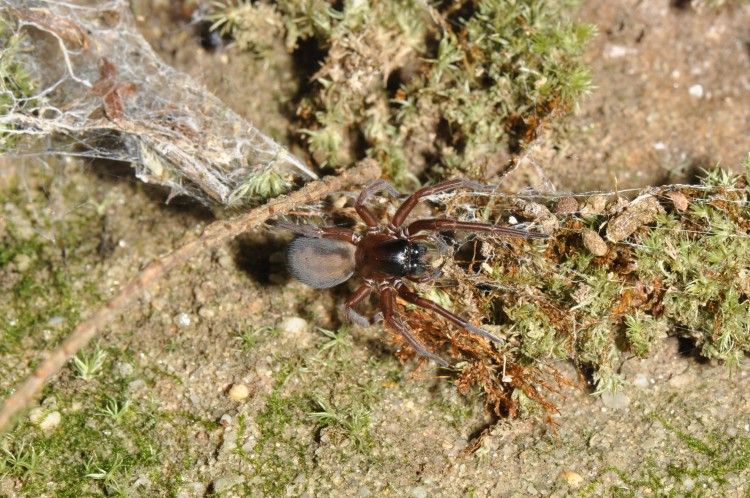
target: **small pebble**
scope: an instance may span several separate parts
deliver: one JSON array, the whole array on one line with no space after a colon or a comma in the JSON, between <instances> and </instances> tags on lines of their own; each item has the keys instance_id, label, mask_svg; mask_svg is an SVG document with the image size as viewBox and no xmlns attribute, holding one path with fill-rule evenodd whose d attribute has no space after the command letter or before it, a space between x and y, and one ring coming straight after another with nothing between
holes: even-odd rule
<instances>
[{"instance_id":1,"label":"small pebble","mask_svg":"<svg viewBox=\"0 0 750 498\"><path fill-rule=\"evenodd\" d=\"M641 373L637 373L632 383L636 386L641 388L645 388L649 386L648 378L647 378L645 374Z\"/></svg>"},{"instance_id":2,"label":"small pebble","mask_svg":"<svg viewBox=\"0 0 750 498\"><path fill-rule=\"evenodd\" d=\"M175 316L173 320L174 324L180 327L187 327L191 325L191 320L189 315L185 313L180 313L176 315Z\"/></svg>"},{"instance_id":3,"label":"small pebble","mask_svg":"<svg viewBox=\"0 0 750 498\"><path fill-rule=\"evenodd\" d=\"M233 269L234 265L234 261L232 257L230 255L226 254L222 254L218 259L218 263L222 268L227 269Z\"/></svg>"},{"instance_id":4,"label":"small pebble","mask_svg":"<svg viewBox=\"0 0 750 498\"><path fill-rule=\"evenodd\" d=\"M215 312L213 308L207 305L203 305L205 306L201 306L198 312L199 316L206 319L210 319L215 317Z\"/></svg>"},{"instance_id":5,"label":"small pebble","mask_svg":"<svg viewBox=\"0 0 750 498\"><path fill-rule=\"evenodd\" d=\"M308 327L308 322L304 319L300 317L288 317L281 321L279 325L279 329L284 333L290 335L297 335L302 333L306 331Z\"/></svg>"},{"instance_id":6,"label":"small pebble","mask_svg":"<svg viewBox=\"0 0 750 498\"><path fill-rule=\"evenodd\" d=\"M604 392L601 396L601 400L605 407L615 410L624 409L629 405L629 399L623 391L618 391L613 393L608 392Z\"/></svg>"},{"instance_id":7,"label":"small pebble","mask_svg":"<svg viewBox=\"0 0 750 498\"><path fill-rule=\"evenodd\" d=\"M235 401L241 401L246 399L249 395L249 389L246 385L240 384L234 384L230 389L228 393L229 398Z\"/></svg>"},{"instance_id":8,"label":"small pebble","mask_svg":"<svg viewBox=\"0 0 750 498\"><path fill-rule=\"evenodd\" d=\"M66 321L64 317L55 315L57 316L52 317L47 321L47 325L54 328L59 328L63 327L66 323Z\"/></svg>"},{"instance_id":9,"label":"small pebble","mask_svg":"<svg viewBox=\"0 0 750 498\"><path fill-rule=\"evenodd\" d=\"M342 196L335 200L333 203L334 206L339 209L343 209L346 205L348 201L347 197L342 195Z\"/></svg>"},{"instance_id":10,"label":"small pebble","mask_svg":"<svg viewBox=\"0 0 750 498\"><path fill-rule=\"evenodd\" d=\"M46 432L50 432L56 428L60 424L61 420L61 413L58 411L53 411L46 416L39 424L39 426L42 430Z\"/></svg>"},{"instance_id":11,"label":"small pebble","mask_svg":"<svg viewBox=\"0 0 750 498\"><path fill-rule=\"evenodd\" d=\"M30 256L21 253L16 255L14 259L15 266L17 271L22 273L28 271L31 265L32 259Z\"/></svg>"},{"instance_id":12,"label":"small pebble","mask_svg":"<svg viewBox=\"0 0 750 498\"><path fill-rule=\"evenodd\" d=\"M217 494L221 494L227 492L231 489L238 485L243 483L246 479L241 475L234 474L230 474L221 477L213 481L213 492Z\"/></svg>"},{"instance_id":13,"label":"small pebble","mask_svg":"<svg viewBox=\"0 0 750 498\"><path fill-rule=\"evenodd\" d=\"M692 491L695 486L695 482L692 477L687 476L683 480L683 486L686 491Z\"/></svg>"},{"instance_id":14,"label":"small pebble","mask_svg":"<svg viewBox=\"0 0 750 498\"><path fill-rule=\"evenodd\" d=\"M562 475L565 480L571 487L578 488L583 482L583 477L579 474L573 471L569 470L562 471Z\"/></svg>"},{"instance_id":15,"label":"small pebble","mask_svg":"<svg viewBox=\"0 0 750 498\"><path fill-rule=\"evenodd\" d=\"M425 498L428 496L428 492L426 488L422 486L420 486L412 489L410 493L412 497L417 498Z\"/></svg>"},{"instance_id":16,"label":"small pebble","mask_svg":"<svg viewBox=\"0 0 750 498\"><path fill-rule=\"evenodd\" d=\"M207 494L207 483L197 482L193 482L191 483L183 484L177 492L176 498L192 498L200 496L203 496Z\"/></svg>"},{"instance_id":17,"label":"small pebble","mask_svg":"<svg viewBox=\"0 0 750 498\"><path fill-rule=\"evenodd\" d=\"M31 423L35 425L39 425L45 416L45 409L41 407L37 407L30 410L29 415L29 419Z\"/></svg>"}]
</instances>

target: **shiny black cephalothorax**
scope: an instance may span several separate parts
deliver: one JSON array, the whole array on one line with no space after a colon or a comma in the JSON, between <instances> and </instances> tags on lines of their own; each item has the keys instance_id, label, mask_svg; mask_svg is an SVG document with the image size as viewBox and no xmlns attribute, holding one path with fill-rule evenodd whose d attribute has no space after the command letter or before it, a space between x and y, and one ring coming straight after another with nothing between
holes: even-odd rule
<instances>
[{"instance_id":1,"label":"shiny black cephalothorax","mask_svg":"<svg viewBox=\"0 0 750 498\"><path fill-rule=\"evenodd\" d=\"M371 195L384 190L396 198L400 195L391 185L382 180L376 181L365 188L354 203L356 211L368 227L367 233L359 233L349 229L336 227L318 227L275 221L275 225L301 235L290 244L287 259L290 273L305 284L318 288L331 287L347 280L356 273L365 281L344 305L348 319L362 326L369 326L369 321L354 309L368 297L374 289L380 292L380 306L385 323L404 338L419 355L430 358L443 365L447 365L441 358L428 350L398 318L396 298L432 311L457 327L499 343L499 338L412 291L405 281L424 282L439 275L440 269L431 267L427 260L428 246L423 240L439 246L441 242L433 235L417 235L421 232L445 230L468 230L493 233L499 235L528 238L548 238L548 235L488 224L447 219L421 219L404 226L407 217L422 198L462 187L484 190L484 186L462 179L455 179L421 189L408 197L399 207L387 225L380 225L378 217L364 204Z\"/></svg>"},{"instance_id":2,"label":"shiny black cephalothorax","mask_svg":"<svg viewBox=\"0 0 750 498\"><path fill-rule=\"evenodd\" d=\"M395 239L375 237L360 244L356 253L355 259L359 274L365 279L374 280L391 277L417 277L425 274L427 270L427 265L425 261L425 257L428 248L426 244L421 242L411 242L405 239Z\"/></svg>"}]
</instances>

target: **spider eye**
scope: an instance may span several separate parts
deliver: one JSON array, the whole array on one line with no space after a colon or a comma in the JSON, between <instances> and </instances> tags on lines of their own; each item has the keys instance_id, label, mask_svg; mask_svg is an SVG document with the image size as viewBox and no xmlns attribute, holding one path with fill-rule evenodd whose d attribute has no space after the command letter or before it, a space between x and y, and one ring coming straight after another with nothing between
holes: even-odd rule
<instances>
[{"instance_id":1,"label":"spider eye","mask_svg":"<svg viewBox=\"0 0 750 498\"><path fill-rule=\"evenodd\" d=\"M413 242L409 248L409 274L415 276L421 275L427 272L427 264L424 258L428 250L428 246L421 242Z\"/></svg>"},{"instance_id":2,"label":"spider eye","mask_svg":"<svg viewBox=\"0 0 750 498\"><path fill-rule=\"evenodd\" d=\"M342 240L305 237L297 237L289 244L287 252L287 269L292 276L303 283L315 288L330 288L347 280L353 275L355 266L354 256L356 247Z\"/></svg>"},{"instance_id":3,"label":"spider eye","mask_svg":"<svg viewBox=\"0 0 750 498\"><path fill-rule=\"evenodd\" d=\"M416 242L411 245L412 256L421 257L425 255L426 254L428 250L428 246L425 244L421 242Z\"/></svg>"}]
</instances>

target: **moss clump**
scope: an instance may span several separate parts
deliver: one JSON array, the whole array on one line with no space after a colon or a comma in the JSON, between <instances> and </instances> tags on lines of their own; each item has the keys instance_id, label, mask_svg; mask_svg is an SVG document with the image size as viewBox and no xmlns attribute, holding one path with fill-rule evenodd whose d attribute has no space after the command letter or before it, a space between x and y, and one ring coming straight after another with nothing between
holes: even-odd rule
<instances>
[{"instance_id":1,"label":"moss clump","mask_svg":"<svg viewBox=\"0 0 750 498\"><path fill-rule=\"evenodd\" d=\"M7 224L8 233L0 238L0 290L6 297L7 312L0 318L0 353L16 351L22 338L31 338L52 343L59 337L64 337L78 321L79 304L82 294L88 295L90 288L74 290L73 283L60 258L61 252L51 245L32 229L25 219L12 217L16 219ZM6 199L11 202L23 194L13 190ZM6 204L8 208L16 209L14 205ZM72 238L67 238L68 242L75 243Z\"/></svg>"},{"instance_id":2,"label":"moss clump","mask_svg":"<svg viewBox=\"0 0 750 498\"><path fill-rule=\"evenodd\" d=\"M344 2L335 10L328 2L284 0L269 4L264 3L220 5L212 17L216 26L235 39L238 46L260 57L268 56L271 43L263 37L273 30L284 33L287 49L317 54L309 63L313 83L302 92L297 109L311 154L319 165L343 166L363 156L376 157L393 179L401 183L410 174L435 165L434 175L493 173L530 139L546 116L556 111L570 108L590 87L590 73L577 61L594 29L590 26L570 22L566 16L576 2L549 0L527 0L516 2L493 0L427 4L423 2ZM270 25L264 30L250 29L263 20Z\"/></svg>"},{"instance_id":3,"label":"moss clump","mask_svg":"<svg viewBox=\"0 0 750 498\"><path fill-rule=\"evenodd\" d=\"M491 200L465 192L445 201L456 216L475 220L478 212L491 219L535 220L529 213L536 212L539 225L552 227L555 236L547 244L516 239L502 247L499 240L488 241L480 234L467 244L468 250L457 249L456 256L448 261L443 271L455 279L456 286L442 287L452 302L460 303L461 312L504 340L493 346L466 331L452 330L448 335L438 319L417 308L402 316L414 334L432 351L444 351L462 363L456 374L459 388L465 392L476 383L486 391L488 408L499 415L517 415L522 408L520 400L538 402L550 413L555 409L540 392L557 390L556 382L564 382L549 365L550 359L572 359L589 378L595 393L618 390L624 385L619 366L629 356L647 357L668 334L694 339L703 355L733 366L750 350L750 193L747 177L716 169L707 173L700 186L675 186L647 189L630 202L616 195L581 201L579 211L551 214L558 200L499 195ZM420 290L429 294L430 284Z\"/></svg>"}]
</instances>

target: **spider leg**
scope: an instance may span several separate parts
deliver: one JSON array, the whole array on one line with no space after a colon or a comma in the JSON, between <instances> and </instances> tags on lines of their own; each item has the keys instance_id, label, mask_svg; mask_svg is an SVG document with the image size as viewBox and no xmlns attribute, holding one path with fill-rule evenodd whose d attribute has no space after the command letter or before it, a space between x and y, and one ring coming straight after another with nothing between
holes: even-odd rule
<instances>
[{"instance_id":1,"label":"spider leg","mask_svg":"<svg viewBox=\"0 0 750 498\"><path fill-rule=\"evenodd\" d=\"M424 298L412 291L405 285L400 285L397 290L400 296L406 301L426 309L432 311L441 316L458 327L462 329L485 338L496 343L503 343L504 341L491 333L473 325L467 321L448 311L429 299Z\"/></svg>"},{"instance_id":2,"label":"spider leg","mask_svg":"<svg viewBox=\"0 0 750 498\"><path fill-rule=\"evenodd\" d=\"M356 245L359 239L360 235L349 229L337 227L317 227L310 225L302 225L280 220L270 220L266 223L305 237L318 238L333 238L343 240Z\"/></svg>"},{"instance_id":3,"label":"spider leg","mask_svg":"<svg viewBox=\"0 0 750 498\"><path fill-rule=\"evenodd\" d=\"M372 288L370 284L366 283L359 288L344 304L344 310L349 321L361 327L366 328L370 326L369 320L359 313L354 308L358 305L371 294Z\"/></svg>"},{"instance_id":4,"label":"spider leg","mask_svg":"<svg viewBox=\"0 0 750 498\"><path fill-rule=\"evenodd\" d=\"M393 307L394 309L395 298L391 288L384 288L381 293L381 307L383 311L383 318L390 328L400 334L415 351L420 356L431 359L443 367L449 367L448 363L438 356L431 352L415 337L411 333L405 325L395 318Z\"/></svg>"},{"instance_id":5,"label":"spider leg","mask_svg":"<svg viewBox=\"0 0 750 498\"><path fill-rule=\"evenodd\" d=\"M375 214L364 204L369 197L384 190L393 197L398 198L400 194L391 184L386 181L381 179L370 183L359 195L355 203L355 209L359 215L368 226L369 227L373 228L378 226L378 220Z\"/></svg>"},{"instance_id":6,"label":"spider leg","mask_svg":"<svg viewBox=\"0 0 750 498\"><path fill-rule=\"evenodd\" d=\"M403 202L394 215L391 222L391 226L398 229L403 224L407 217L421 199L428 196L447 191L463 187L471 188L477 190L487 191L490 187L465 179L453 179L420 189L412 194Z\"/></svg>"},{"instance_id":7,"label":"spider leg","mask_svg":"<svg viewBox=\"0 0 750 498\"><path fill-rule=\"evenodd\" d=\"M537 232L533 232L490 224L474 222L467 222L449 219L426 219L424 220L418 220L410 224L405 231L406 235L409 236L425 230L457 229L461 229L494 233L499 235L513 237L544 239L550 239L549 235Z\"/></svg>"}]
</instances>

